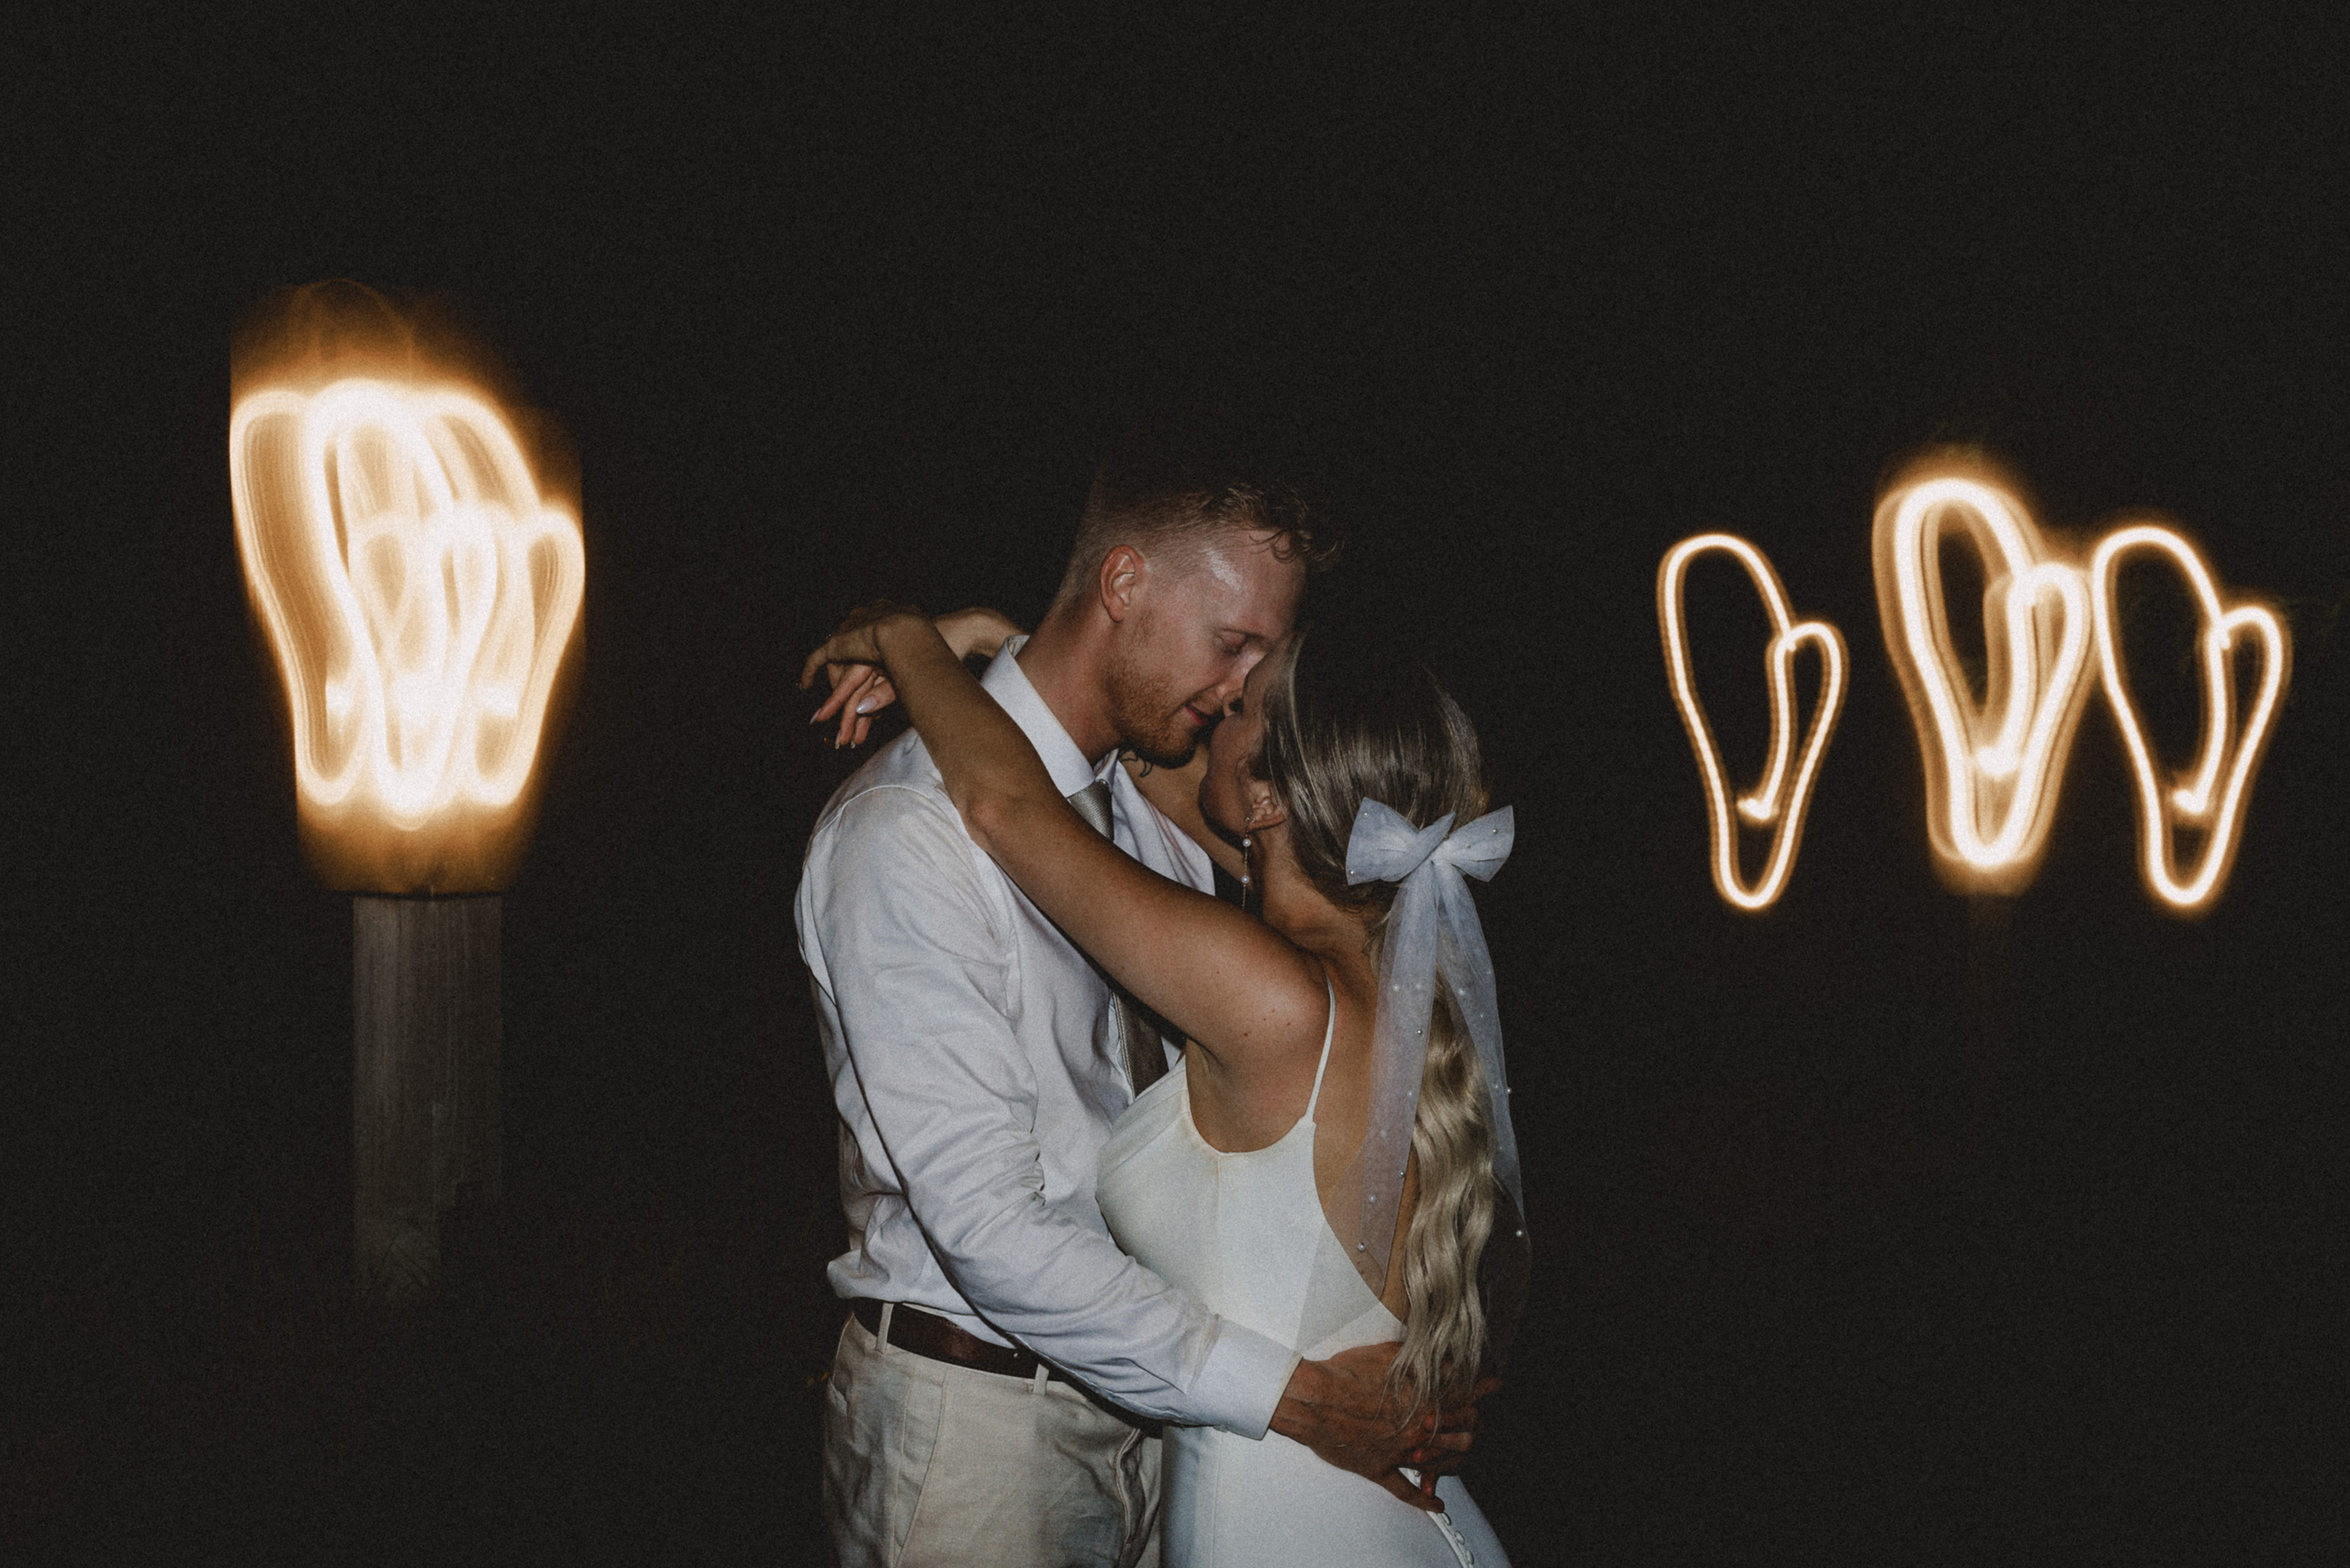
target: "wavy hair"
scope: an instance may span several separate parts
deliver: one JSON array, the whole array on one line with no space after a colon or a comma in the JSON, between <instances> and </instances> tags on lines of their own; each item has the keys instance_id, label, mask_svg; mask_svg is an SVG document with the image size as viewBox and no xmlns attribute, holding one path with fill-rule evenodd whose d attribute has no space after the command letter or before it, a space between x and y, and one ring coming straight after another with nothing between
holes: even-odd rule
<instances>
[{"instance_id":1,"label":"wavy hair","mask_svg":"<svg viewBox=\"0 0 2350 1568\"><path fill-rule=\"evenodd\" d=\"M1486 812L1488 796L1477 735L1465 714L1427 666L1371 630L1322 627L1294 636L1262 694L1261 745L1250 770L1271 786L1286 807L1292 846L1303 873L1334 904L1370 915L1371 958L1381 958L1396 884L1347 882L1346 849L1361 801L1375 798L1422 828L1449 812L1461 823ZM1440 966L1411 1142L1418 1199L1402 1246L1407 1307L1404 1345L1390 1372L1390 1386L1416 1415L1427 1400L1457 1405L1507 1343L1522 1291L1479 1290L1490 1238L1509 1204L1492 1171L1494 1143L1485 1074Z\"/></svg>"},{"instance_id":2,"label":"wavy hair","mask_svg":"<svg viewBox=\"0 0 2350 1568\"><path fill-rule=\"evenodd\" d=\"M1120 543L1133 544L1156 560L1188 566L1222 534L1270 532L1277 558L1303 558L1309 572L1321 572L1336 563L1344 548L1343 523L1275 454L1228 418L1195 413L1131 429L1103 457L1091 484L1055 603L1085 597L1109 552Z\"/></svg>"}]
</instances>

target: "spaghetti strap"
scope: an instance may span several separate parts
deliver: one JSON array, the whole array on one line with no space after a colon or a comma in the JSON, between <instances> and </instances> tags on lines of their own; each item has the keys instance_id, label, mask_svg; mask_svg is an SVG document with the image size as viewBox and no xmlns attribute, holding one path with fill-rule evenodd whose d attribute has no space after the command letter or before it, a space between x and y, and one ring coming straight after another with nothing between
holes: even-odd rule
<instances>
[{"instance_id":1,"label":"spaghetti strap","mask_svg":"<svg viewBox=\"0 0 2350 1568\"><path fill-rule=\"evenodd\" d=\"M1336 1006L1334 987L1326 970L1326 994L1328 1000L1328 1018L1315 1081L1304 1119L1313 1121L1335 1036Z\"/></svg>"}]
</instances>

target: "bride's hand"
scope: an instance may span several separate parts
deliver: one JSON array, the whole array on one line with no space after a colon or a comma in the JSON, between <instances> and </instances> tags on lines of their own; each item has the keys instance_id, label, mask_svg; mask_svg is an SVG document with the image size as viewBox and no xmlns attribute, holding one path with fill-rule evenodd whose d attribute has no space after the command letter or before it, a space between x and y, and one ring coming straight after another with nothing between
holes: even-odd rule
<instances>
[{"instance_id":1,"label":"bride's hand","mask_svg":"<svg viewBox=\"0 0 2350 1568\"><path fill-rule=\"evenodd\" d=\"M859 745L869 734L872 716L896 700L895 689L878 663L878 646L866 650L856 642L893 612L919 613L880 599L853 611L829 643L809 660L800 683L803 689L812 683L812 668L821 659L826 666L833 693L810 719L812 724L838 716L835 747ZM1009 637L1019 634L1023 629L995 610L975 607L937 617L933 625L959 659L977 654L991 657ZM852 656L844 659L833 656L836 652Z\"/></svg>"},{"instance_id":2,"label":"bride's hand","mask_svg":"<svg viewBox=\"0 0 2350 1568\"><path fill-rule=\"evenodd\" d=\"M852 610L832 635L804 661L799 685L802 690L811 686L818 668L824 668L831 685L831 694L810 721L818 723L837 713L842 720L835 746L864 739L871 712L882 705L868 696L876 681L886 685L878 638L881 624L897 616L921 618L919 610L884 599L873 601Z\"/></svg>"}]
</instances>

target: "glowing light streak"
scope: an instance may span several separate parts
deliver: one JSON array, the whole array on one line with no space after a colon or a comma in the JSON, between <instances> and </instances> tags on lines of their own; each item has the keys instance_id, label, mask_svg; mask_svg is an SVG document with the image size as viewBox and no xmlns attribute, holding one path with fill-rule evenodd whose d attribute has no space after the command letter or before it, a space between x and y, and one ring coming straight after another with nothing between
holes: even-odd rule
<instances>
[{"instance_id":1,"label":"glowing light streak","mask_svg":"<svg viewBox=\"0 0 2350 1568\"><path fill-rule=\"evenodd\" d=\"M2121 528L2100 541L2093 553L2089 573L2096 612L2096 633L2102 682L2133 770L2140 809L2143 875L2152 892L2177 909L2196 909L2209 902L2223 882L2241 835L2243 800L2265 747L2289 671L2289 637L2278 618L2264 606L2244 603L2224 609L2207 566L2188 542L2169 530L2148 523ZM2132 550L2165 554L2188 582L2201 610L2200 653L2206 723L2195 767L2166 791L2132 699L2121 657L2113 595L2121 560ZM2262 649L2260 689L2231 749L2229 734L2234 688L2232 655L2238 633L2251 632ZM2182 880L2174 863L2173 837L2180 822L2201 829L2204 842L2199 865Z\"/></svg>"},{"instance_id":2,"label":"glowing light streak","mask_svg":"<svg viewBox=\"0 0 2350 1568\"><path fill-rule=\"evenodd\" d=\"M1887 644L1911 707L1924 757L1930 839L1942 872L1955 881L1989 891L2014 891L2029 879L2044 846L2074 728L2087 693L2087 655L2092 613L2084 576L2071 565L2050 559L2032 521L2011 498L1993 486L1968 477L1943 475L1895 487L1881 502L1875 522L1876 578ZM1986 679L1980 704L1964 688L1946 615L1939 558L1941 536L1953 522L1964 528L1984 561Z\"/></svg>"},{"instance_id":3,"label":"glowing light streak","mask_svg":"<svg viewBox=\"0 0 2350 1568\"><path fill-rule=\"evenodd\" d=\"M1745 539L1719 532L1694 536L1673 546L1660 565L1657 593L1660 622L1673 695L1687 730L1707 788L1714 882L1721 897L1738 908L1755 912L1781 896L1797 851L1813 784L1841 710L1845 689L1845 648L1840 632L1825 621L1795 622L1782 583L1767 557ZM1742 565L1763 600L1774 631L1764 661L1772 697L1771 738L1767 768L1758 788L1738 798L1734 815L1726 768L1692 678L1683 601L1686 570L1695 557L1710 551L1729 554ZM1794 743L1796 725L1793 662L1798 648L1815 646L1823 670L1819 700L1798 756ZM1751 884L1740 878L1739 818L1757 827L1777 823L1761 876Z\"/></svg>"},{"instance_id":4,"label":"glowing light streak","mask_svg":"<svg viewBox=\"0 0 2350 1568\"><path fill-rule=\"evenodd\" d=\"M238 540L247 578L279 658L291 703L297 797L305 811L349 830L413 833L464 816L477 824L516 806L532 771L554 678L577 618L584 584L584 554L576 517L544 501L510 428L492 405L464 388L346 377L308 395L278 386L248 394L232 409L229 458Z\"/></svg>"}]
</instances>

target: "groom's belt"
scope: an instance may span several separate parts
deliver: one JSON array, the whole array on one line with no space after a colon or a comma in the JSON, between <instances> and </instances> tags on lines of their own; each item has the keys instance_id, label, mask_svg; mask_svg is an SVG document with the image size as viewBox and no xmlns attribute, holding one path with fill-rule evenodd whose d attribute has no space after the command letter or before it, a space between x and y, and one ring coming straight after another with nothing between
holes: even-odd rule
<instances>
[{"instance_id":1,"label":"groom's belt","mask_svg":"<svg viewBox=\"0 0 2350 1568\"><path fill-rule=\"evenodd\" d=\"M1033 1378L1040 1365L1046 1365L1047 1382L1074 1383L1068 1375L1026 1350L985 1341L945 1318L913 1306L899 1303L892 1313L886 1344L927 1358L979 1371L1022 1378ZM876 1299L859 1297L853 1301L853 1316L869 1332L880 1338L883 1304Z\"/></svg>"}]
</instances>

